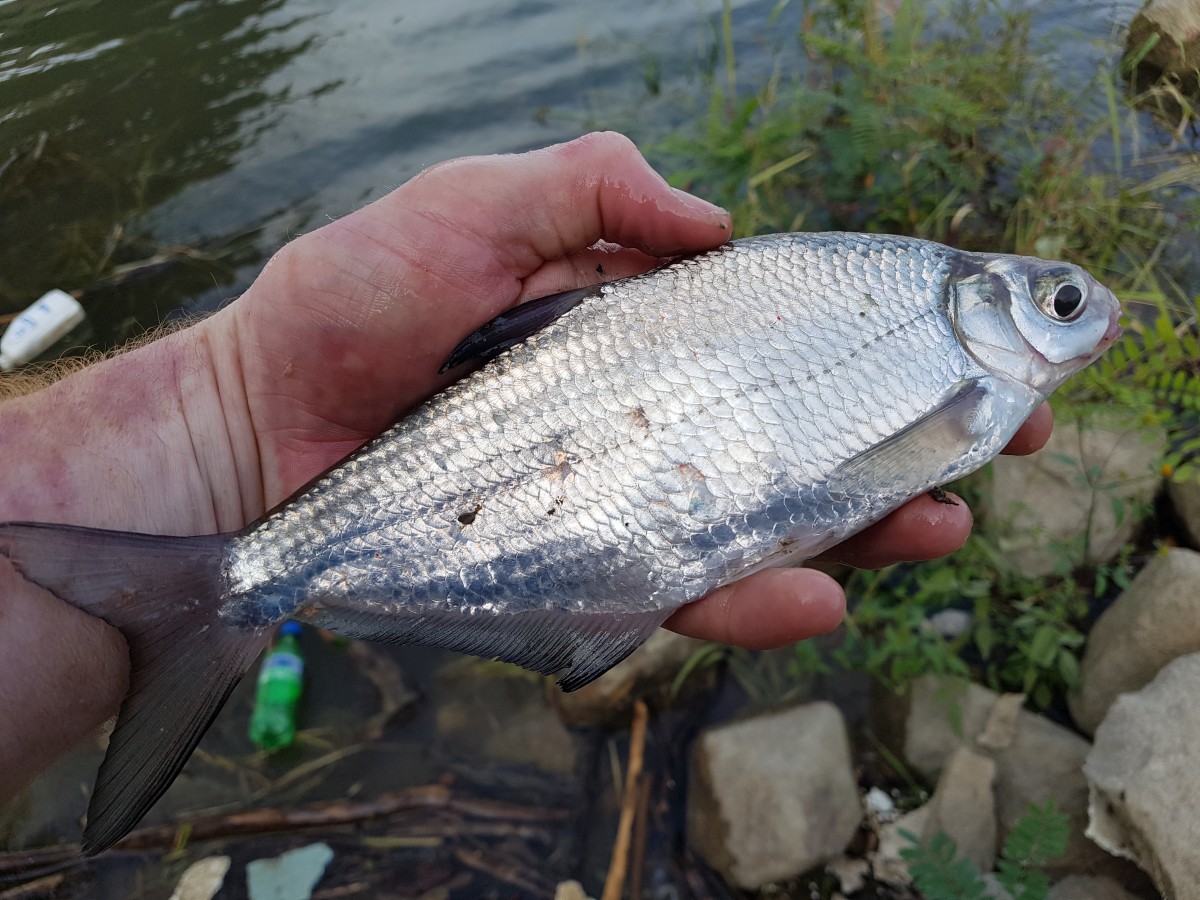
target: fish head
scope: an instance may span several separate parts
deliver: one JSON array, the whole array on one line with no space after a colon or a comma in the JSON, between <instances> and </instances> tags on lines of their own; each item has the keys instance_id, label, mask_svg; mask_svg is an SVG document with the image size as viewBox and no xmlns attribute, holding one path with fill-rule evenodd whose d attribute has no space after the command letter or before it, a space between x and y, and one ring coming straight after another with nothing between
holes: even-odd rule
<instances>
[{"instance_id":1,"label":"fish head","mask_svg":"<svg viewBox=\"0 0 1200 900\"><path fill-rule=\"evenodd\" d=\"M1015 379L1045 397L1070 376L1093 362L1120 337L1120 304L1114 294L1077 265L1021 256L972 254L952 282L950 290L951 316L961 344L983 367L996 374Z\"/></svg>"}]
</instances>

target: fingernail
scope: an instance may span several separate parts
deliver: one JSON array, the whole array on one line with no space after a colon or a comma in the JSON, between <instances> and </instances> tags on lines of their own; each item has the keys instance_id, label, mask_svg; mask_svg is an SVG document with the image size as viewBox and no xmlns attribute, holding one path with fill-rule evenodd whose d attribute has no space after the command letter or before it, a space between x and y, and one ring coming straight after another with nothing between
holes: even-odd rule
<instances>
[{"instance_id":1,"label":"fingernail","mask_svg":"<svg viewBox=\"0 0 1200 900\"><path fill-rule=\"evenodd\" d=\"M726 221L731 215L726 210L701 198L680 189L672 187L671 191L682 205L696 214L709 218L719 218Z\"/></svg>"}]
</instances>

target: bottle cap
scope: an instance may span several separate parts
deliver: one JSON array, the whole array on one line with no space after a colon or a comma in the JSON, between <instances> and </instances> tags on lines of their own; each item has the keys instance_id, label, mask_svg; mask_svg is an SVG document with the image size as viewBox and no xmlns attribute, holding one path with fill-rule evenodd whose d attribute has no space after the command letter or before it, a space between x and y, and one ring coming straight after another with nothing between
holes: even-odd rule
<instances>
[{"instance_id":1,"label":"bottle cap","mask_svg":"<svg viewBox=\"0 0 1200 900\"><path fill-rule=\"evenodd\" d=\"M279 634L287 636L295 636L300 634L302 630L302 626L299 623L292 620L288 620L283 623L279 630Z\"/></svg>"},{"instance_id":2,"label":"bottle cap","mask_svg":"<svg viewBox=\"0 0 1200 900\"><path fill-rule=\"evenodd\" d=\"M0 352L0 371L8 372L14 369L16 364L10 357Z\"/></svg>"}]
</instances>

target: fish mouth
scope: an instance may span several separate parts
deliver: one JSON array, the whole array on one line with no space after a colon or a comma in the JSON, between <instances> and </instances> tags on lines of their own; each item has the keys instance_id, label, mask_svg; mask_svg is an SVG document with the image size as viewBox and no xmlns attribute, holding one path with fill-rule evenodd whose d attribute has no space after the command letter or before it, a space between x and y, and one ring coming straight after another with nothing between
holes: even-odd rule
<instances>
[{"instance_id":1,"label":"fish mouth","mask_svg":"<svg viewBox=\"0 0 1200 900\"><path fill-rule=\"evenodd\" d=\"M1097 347L1098 352L1104 352L1116 342L1123 335L1123 329L1120 324L1121 310L1119 305L1115 305L1110 314L1109 324Z\"/></svg>"}]
</instances>

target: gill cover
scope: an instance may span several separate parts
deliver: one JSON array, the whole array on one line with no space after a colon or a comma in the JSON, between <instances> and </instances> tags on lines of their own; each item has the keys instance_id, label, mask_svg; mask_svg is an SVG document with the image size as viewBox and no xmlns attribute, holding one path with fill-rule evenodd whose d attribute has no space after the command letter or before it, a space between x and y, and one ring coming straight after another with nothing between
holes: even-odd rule
<instances>
[{"instance_id":1,"label":"gill cover","mask_svg":"<svg viewBox=\"0 0 1200 900\"><path fill-rule=\"evenodd\" d=\"M979 255L972 259L979 264L962 273L952 286L951 313L955 328L965 348L984 368L1017 380L1045 396L1107 346L1104 339L1119 314L1119 305L1114 295L1077 266L1029 257Z\"/></svg>"}]
</instances>

